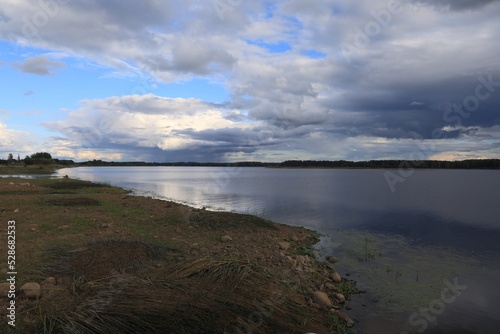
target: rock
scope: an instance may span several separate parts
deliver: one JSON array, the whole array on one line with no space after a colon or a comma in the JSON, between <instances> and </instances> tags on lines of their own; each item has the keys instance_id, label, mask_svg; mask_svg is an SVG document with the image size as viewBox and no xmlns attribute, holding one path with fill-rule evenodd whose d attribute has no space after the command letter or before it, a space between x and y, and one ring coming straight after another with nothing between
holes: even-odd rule
<instances>
[{"instance_id":1,"label":"rock","mask_svg":"<svg viewBox=\"0 0 500 334\"><path fill-rule=\"evenodd\" d=\"M0 283L0 298L6 298L8 297L8 293L10 289L10 283Z\"/></svg>"},{"instance_id":2,"label":"rock","mask_svg":"<svg viewBox=\"0 0 500 334\"><path fill-rule=\"evenodd\" d=\"M222 242L231 242L233 239L228 235L224 235L221 239Z\"/></svg>"},{"instance_id":3,"label":"rock","mask_svg":"<svg viewBox=\"0 0 500 334\"><path fill-rule=\"evenodd\" d=\"M63 226L59 226L58 229L59 230L65 230L69 228L71 226L69 225L61 225Z\"/></svg>"},{"instance_id":4,"label":"rock","mask_svg":"<svg viewBox=\"0 0 500 334\"><path fill-rule=\"evenodd\" d=\"M351 319L350 319L348 315L343 312L336 310L332 309L331 312L335 314L346 323L347 327L351 327L354 325L354 321Z\"/></svg>"},{"instance_id":5,"label":"rock","mask_svg":"<svg viewBox=\"0 0 500 334\"><path fill-rule=\"evenodd\" d=\"M302 265L305 263L305 257L301 255L297 255L296 257L297 263L298 263Z\"/></svg>"},{"instance_id":6,"label":"rock","mask_svg":"<svg viewBox=\"0 0 500 334\"><path fill-rule=\"evenodd\" d=\"M28 186L29 188L30 184L31 183L19 183L20 186Z\"/></svg>"},{"instance_id":7,"label":"rock","mask_svg":"<svg viewBox=\"0 0 500 334\"><path fill-rule=\"evenodd\" d=\"M326 256L326 261L328 261L328 262L333 264L334 263L338 262L338 259L334 256Z\"/></svg>"},{"instance_id":8,"label":"rock","mask_svg":"<svg viewBox=\"0 0 500 334\"><path fill-rule=\"evenodd\" d=\"M335 295L335 299L341 303L345 303L346 300L344 295L340 293L336 293Z\"/></svg>"},{"instance_id":9,"label":"rock","mask_svg":"<svg viewBox=\"0 0 500 334\"><path fill-rule=\"evenodd\" d=\"M17 207L14 211L14 213L18 213L19 211L19 209Z\"/></svg>"},{"instance_id":10,"label":"rock","mask_svg":"<svg viewBox=\"0 0 500 334\"><path fill-rule=\"evenodd\" d=\"M332 291L337 292L338 290L336 286L334 284L330 283L325 283L325 288Z\"/></svg>"},{"instance_id":11,"label":"rock","mask_svg":"<svg viewBox=\"0 0 500 334\"><path fill-rule=\"evenodd\" d=\"M13 182L9 182L9 185L15 185L15 183Z\"/></svg>"},{"instance_id":12,"label":"rock","mask_svg":"<svg viewBox=\"0 0 500 334\"><path fill-rule=\"evenodd\" d=\"M30 299L38 299L41 295L41 288L39 284L37 283L25 283L20 289L20 290L24 295L26 297Z\"/></svg>"},{"instance_id":13,"label":"rock","mask_svg":"<svg viewBox=\"0 0 500 334\"><path fill-rule=\"evenodd\" d=\"M49 277L45 279L41 284L42 287L51 286L53 286L57 284L57 282L55 278L53 277Z\"/></svg>"},{"instance_id":14,"label":"rock","mask_svg":"<svg viewBox=\"0 0 500 334\"><path fill-rule=\"evenodd\" d=\"M290 243L288 242L279 242L278 244L281 249L286 251L287 250L290 248Z\"/></svg>"},{"instance_id":15,"label":"rock","mask_svg":"<svg viewBox=\"0 0 500 334\"><path fill-rule=\"evenodd\" d=\"M336 272L334 272L330 274L329 277L332 281L336 283L340 283L342 280L341 276Z\"/></svg>"},{"instance_id":16,"label":"rock","mask_svg":"<svg viewBox=\"0 0 500 334\"><path fill-rule=\"evenodd\" d=\"M40 284L43 292L46 293L44 292L50 293L50 291L55 289L57 282L55 278L53 277L48 277Z\"/></svg>"},{"instance_id":17,"label":"rock","mask_svg":"<svg viewBox=\"0 0 500 334\"><path fill-rule=\"evenodd\" d=\"M332 303L330 299L326 293L321 291L317 291L313 293L312 298L315 303L322 306L332 307L333 304Z\"/></svg>"},{"instance_id":18,"label":"rock","mask_svg":"<svg viewBox=\"0 0 500 334\"><path fill-rule=\"evenodd\" d=\"M111 226L108 224L104 224L106 223L102 224L101 225L100 227L104 229L108 228Z\"/></svg>"}]
</instances>

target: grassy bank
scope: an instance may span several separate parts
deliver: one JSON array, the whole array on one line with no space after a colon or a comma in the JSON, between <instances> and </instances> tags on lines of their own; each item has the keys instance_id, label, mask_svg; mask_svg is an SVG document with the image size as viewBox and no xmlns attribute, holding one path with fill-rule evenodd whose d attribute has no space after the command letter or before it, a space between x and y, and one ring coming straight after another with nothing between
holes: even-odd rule
<instances>
[{"instance_id":1,"label":"grassy bank","mask_svg":"<svg viewBox=\"0 0 500 334\"><path fill-rule=\"evenodd\" d=\"M6 325L8 300L5 292L0 295L0 333L194 333L341 333L351 324L345 313L336 311L342 307L342 294L348 298L353 287L346 281L335 283L335 273L331 267L315 260L309 247L317 241L315 233L306 229L278 224L255 216L200 210L171 202L133 196L123 189L68 179L53 180L49 179L27 180L4 178L0 180L0 201L1 243L0 280L5 283L9 269L7 265L7 221L15 221L16 245L16 328ZM41 284L40 297L28 298L28 292L18 290L27 282ZM328 297L326 301L318 299L319 291Z\"/></svg>"},{"instance_id":2,"label":"grassy bank","mask_svg":"<svg viewBox=\"0 0 500 334\"><path fill-rule=\"evenodd\" d=\"M50 174L54 173L57 169L62 168L68 166L50 165L40 165L20 166L0 165L0 177L3 175L18 175L44 174Z\"/></svg>"}]
</instances>

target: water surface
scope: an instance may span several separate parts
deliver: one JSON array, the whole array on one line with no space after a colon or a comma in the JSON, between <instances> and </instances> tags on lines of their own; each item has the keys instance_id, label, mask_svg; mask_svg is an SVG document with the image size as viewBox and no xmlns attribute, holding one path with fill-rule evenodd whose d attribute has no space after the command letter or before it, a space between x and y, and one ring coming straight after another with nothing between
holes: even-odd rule
<instances>
[{"instance_id":1,"label":"water surface","mask_svg":"<svg viewBox=\"0 0 500 334\"><path fill-rule=\"evenodd\" d=\"M498 258L500 254L500 206L498 202L500 183L500 173L496 171L452 170L417 170L392 192L382 170L297 169L197 167L85 167L60 170L58 174L92 181L103 182L134 190L137 194L166 199L208 209L257 214L282 223L307 227L325 234L320 243L316 246L321 255L334 253L343 260L335 267L342 274L347 274L369 293L356 297L350 302L353 309L348 313L361 321L353 332L366 333L389 333L412 332L439 333L496 333L500 325L500 289L496 288L500 277ZM453 282L466 288L450 303L439 302L444 289ZM434 312L425 317L422 310L431 308Z\"/></svg>"}]
</instances>

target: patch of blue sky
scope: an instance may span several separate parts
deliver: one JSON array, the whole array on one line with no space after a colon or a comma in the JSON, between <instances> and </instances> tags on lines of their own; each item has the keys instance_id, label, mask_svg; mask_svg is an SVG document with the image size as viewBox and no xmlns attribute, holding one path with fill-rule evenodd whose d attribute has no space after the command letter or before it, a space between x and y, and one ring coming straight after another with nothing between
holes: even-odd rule
<instances>
[{"instance_id":1,"label":"patch of blue sky","mask_svg":"<svg viewBox=\"0 0 500 334\"><path fill-rule=\"evenodd\" d=\"M268 52L273 53L282 53L287 52L292 50L292 46L288 43L284 41L281 41L277 43L266 43L261 40L247 40L247 43L251 45L255 45L267 50Z\"/></svg>"},{"instance_id":2,"label":"patch of blue sky","mask_svg":"<svg viewBox=\"0 0 500 334\"><path fill-rule=\"evenodd\" d=\"M307 50L303 52L304 55L310 58L315 59L321 59L326 57L327 55L328 54L315 50Z\"/></svg>"},{"instance_id":3,"label":"patch of blue sky","mask_svg":"<svg viewBox=\"0 0 500 334\"><path fill-rule=\"evenodd\" d=\"M264 2L263 5L265 13L265 18L267 19L272 18L277 7L275 3L269 2Z\"/></svg>"},{"instance_id":4,"label":"patch of blue sky","mask_svg":"<svg viewBox=\"0 0 500 334\"><path fill-rule=\"evenodd\" d=\"M288 32L297 32L304 29L304 24L295 16L285 15L287 16L282 16L282 19L286 21L288 30Z\"/></svg>"}]
</instances>

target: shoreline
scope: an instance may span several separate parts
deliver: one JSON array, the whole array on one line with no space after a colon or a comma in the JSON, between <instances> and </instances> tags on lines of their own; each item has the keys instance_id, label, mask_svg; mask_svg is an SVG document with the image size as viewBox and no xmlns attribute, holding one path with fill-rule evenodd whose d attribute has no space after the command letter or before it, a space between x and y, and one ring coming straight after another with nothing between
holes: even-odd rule
<instances>
[{"instance_id":1,"label":"shoreline","mask_svg":"<svg viewBox=\"0 0 500 334\"><path fill-rule=\"evenodd\" d=\"M69 317L67 310L73 310L72 318L81 313L82 305L63 292L78 284L77 295L83 296L105 294L114 296L106 309L133 305L143 311L131 326L141 324L151 332L164 329L156 327L158 314L168 318L168 309L153 297L162 296L161 300L178 298L183 306L195 305L199 312L178 326L182 327L206 316L212 319L213 331L222 333L229 328L235 332L247 330L255 333L278 332L307 332L330 333L343 332L354 323L343 310L338 311L351 293L357 292L355 286L338 275L327 262L319 262L311 248L318 240L316 232L303 228L280 224L249 215L199 209L168 201L133 195L122 188L71 179L38 179L20 182L18 178L1 178L0 183L1 194L0 215L4 221L15 220L17 224L19 275L19 288L26 283L39 283L41 296L31 300L25 290L21 292L19 326L36 330L40 329L29 309L38 302L41 306L41 312L56 325ZM182 297L170 288L157 289L176 283L185 286ZM70 303L64 310L58 310L54 303L55 290L63 299L56 304ZM95 307L100 304L90 297L85 307ZM100 263L103 254L113 254L107 263ZM211 296L210 300L199 300L201 291ZM91 267L82 266L92 257ZM6 271L2 266L0 275L3 280ZM6 238L6 229L2 228L2 238ZM227 306L228 300L236 300L233 305ZM119 323L125 319L107 319ZM105 325L94 319L97 327ZM149 319L149 323L140 323L143 318ZM130 291L122 285L135 287ZM144 282L154 282L154 288ZM7 250L2 242L2 253ZM103 315L111 317L109 310ZM173 319L163 319L163 324Z\"/></svg>"}]
</instances>

